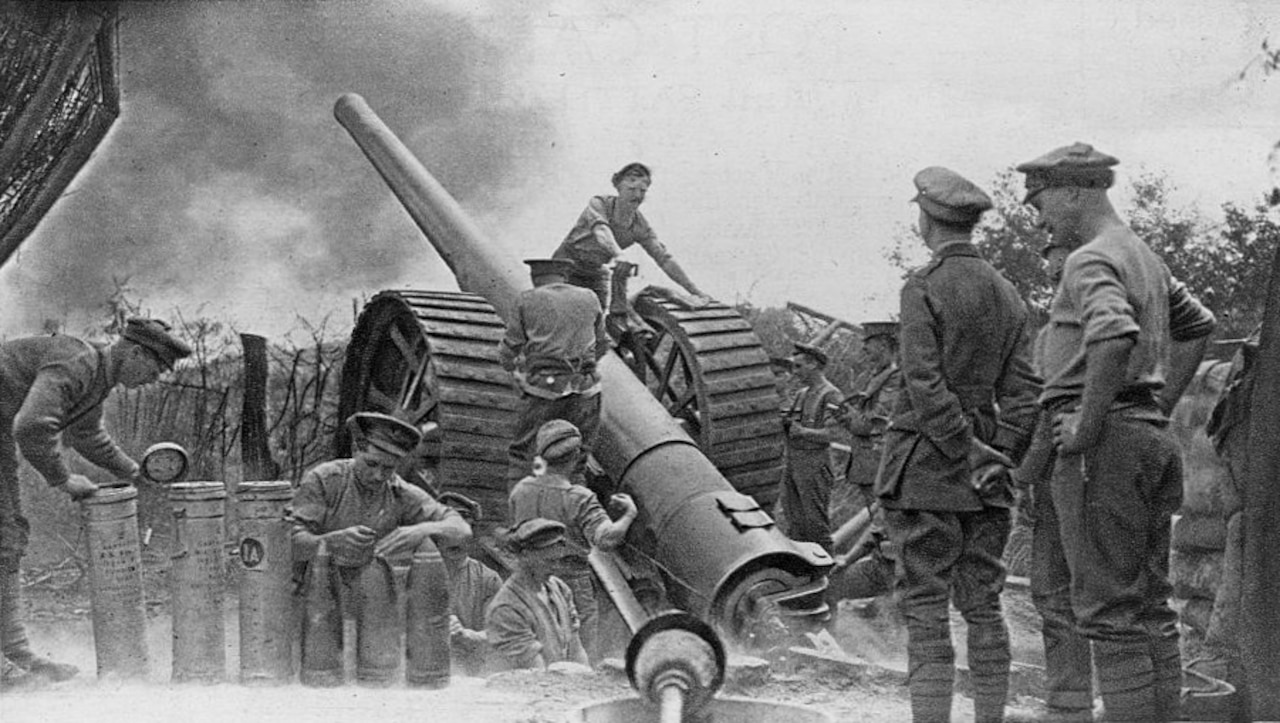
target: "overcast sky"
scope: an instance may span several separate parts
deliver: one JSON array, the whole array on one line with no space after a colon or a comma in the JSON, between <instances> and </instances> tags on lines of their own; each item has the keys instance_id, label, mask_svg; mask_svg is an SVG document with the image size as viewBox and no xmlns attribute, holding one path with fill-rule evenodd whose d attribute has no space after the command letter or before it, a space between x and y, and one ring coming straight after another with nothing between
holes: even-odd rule
<instances>
[{"instance_id":1,"label":"overcast sky","mask_svg":"<svg viewBox=\"0 0 1280 723\"><path fill-rule=\"evenodd\" d=\"M36 332L45 318L63 319L77 331L119 277L158 315L211 316L274 337L298 327L298 317L349 327L353 300L387 288L456 288L448 272L332 115L333 102L344 92L359 92L494 239L517 258L551 253L591 195L611 192L609 174L628 161L643 160L655 170L644 212L664 241L704 290L725 301L779 306L790 299L859 322L895 314L900 277L883 256L913 218L911 176L926 165L947 165L987 187L1002 169L1080 139L1120 158L1120 187L1145 170L1166 173L1178 189L1177 199L1211 212L1227 200L1251 205L1273 184L1266 157L1280 135L1280 78L1241 72L1258 56L1262 39L1280 40L1273 0L853 1L556 2L387 0L378 2L125 4L121 11L122 115L92 161L0 275L0 335ZM650 264L644 282L663 281Z\"/></svg>"}]
</instances>

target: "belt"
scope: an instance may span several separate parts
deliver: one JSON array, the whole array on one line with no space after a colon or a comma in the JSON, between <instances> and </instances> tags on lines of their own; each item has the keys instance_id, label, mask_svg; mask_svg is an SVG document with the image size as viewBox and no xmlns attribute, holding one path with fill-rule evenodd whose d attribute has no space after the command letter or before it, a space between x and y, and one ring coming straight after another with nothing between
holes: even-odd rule
<instances>
[{"instance_id":1,"label":"belt","mask_svg":"<svg viewBox=\"0 0 1280 723\"><path fill-rule=\"evenodd\" d=\"M1149 407L1160 410L1155 391L1147 386L1122 389L1116 396L1111 405L1111 410L1115 411L1121 409L1137 407ZM1056 413L1066 411L1077 408L1081 401L1080 397L1071 396L1056 398L1048 402L1044 408L1047 412Z\"/></svg>"}]
</instances>

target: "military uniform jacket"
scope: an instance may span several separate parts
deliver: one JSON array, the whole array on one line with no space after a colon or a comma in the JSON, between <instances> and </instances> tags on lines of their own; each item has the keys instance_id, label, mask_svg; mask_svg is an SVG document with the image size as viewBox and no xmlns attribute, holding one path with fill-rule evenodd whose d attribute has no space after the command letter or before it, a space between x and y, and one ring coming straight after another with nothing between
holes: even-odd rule
<instances>
[{"instance_id":1,"label":"military uniform jacket","mask_svg":"<svg viewBox=\"0 0 1280 723\"><path fill-rule=\"evenodd\" d=\"M70 336L53 336L18 338L0 345L0 439L12 434L24 458L53 486L67 482L69 471L58 450L60 438L90 462L122 478L132 477L137 471L137 465L111 438L103 426L103 405L116 381L110 369L106 349Z\"/></svg>"},{"instance_id":2,"label":"military uniform jacket","mask_svg":"<svg viewBox=\"0 0 1280 723\"><path fill-rule=\"evenodd\" d=\"M897 364L891 363L880 370L865 372L855 379L853 387L858 392L848 404L851 412L847 425L852 435L856 437L869 438L880 437L886 424L877 420L888 420L891 416L901 392L901 372Z\"/></svg>"},{"instance_id":3,"label":"military uniform jacket","mask_svg":"<svg viewBox=\"0 0 1280 723\"><path fill-rule=\"evenodd\" d=\"M1014 287L980 256L973 244L965 243L943 247L932 262L911 274L900 296L900 360L904 393L900 396L884 440L885 448L875 490L886 508L955 511L977 511L985 505L969 484L968 452L974 436L1018 460L1027 446L1036 421L1039 380L1032 368L1027 337L1028 312Z\"/></svg>"}]
</instances>

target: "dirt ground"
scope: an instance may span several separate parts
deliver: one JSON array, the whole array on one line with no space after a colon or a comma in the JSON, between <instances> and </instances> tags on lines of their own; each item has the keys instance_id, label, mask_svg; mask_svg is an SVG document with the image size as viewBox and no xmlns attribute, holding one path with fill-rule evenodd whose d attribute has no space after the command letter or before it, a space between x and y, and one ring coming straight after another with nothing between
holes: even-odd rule
<instances>
[{"instance_id":1,"label":"dirt ground","mask_svg":"<svg viewBox=\"0 0 1280 723\"><path fill-rule=\"evenodd\" d=\"M29 631L37 650L82 667L81 676L66 683L5 692L0 698L0 714L6 723L89 720L169 723L207 721L353 721L376 716L391 720L428 716L431 720L488 723L548 723L566 721L574 709L589 703L633 695L623 673L606 667L590 673L516 672L499 674L486 679L455 677L448 688L436 691L362 688L353 684L338 689L311 689L297 684L268 688L223 684L169 684L171 624L161 599L152 605L148 633L152 672L146 683L96 680L88 603L77 591L38 585L26 590ZM859 671L794 659L773 661L766 681L737 682L732 675L719 695L798 705L827 714L832 721L890 722L911 720L905 685L905 634L884 599L877 609L861 610L845 602L835 636L845 650L874 664ZM1023 591L1005 593L1016 662L1039 664L1038 622ZM238 664L236 611L227 607L227 669L233 676ZM972 721L972 703L966 696L956 695L953 721ZM1035 699L1018 694L1011 702L1011 712L1027 711L1038 705ZM956 620L953 631L960 663L964 663L963 624ZM778 719L798 723L795 713ZM1026 686L1015 682L1015 688L1024 694Z\"/></svg>"}]
</instances>

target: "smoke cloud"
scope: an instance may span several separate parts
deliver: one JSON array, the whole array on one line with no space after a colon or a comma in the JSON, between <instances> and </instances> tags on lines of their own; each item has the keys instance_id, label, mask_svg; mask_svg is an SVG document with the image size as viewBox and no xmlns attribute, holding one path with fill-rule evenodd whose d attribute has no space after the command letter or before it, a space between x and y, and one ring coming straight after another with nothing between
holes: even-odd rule
<instances>
[{"instance_id":1,"label":"smoke cloud","mask_svg":"<svg viewBox=\"0 0 1280 723\"><path fill-rule=\"evenodd\" d=\"M452 278L331 113L334 101L345 92L359 92L462 204L483 214L496 208L542 158L529 150L552 147L547 109L519 98L520 61L529 37L519 16L476 14L415 2L235 3L125 3L120 6L122 114L91 162L7 268L4 295L12 312L0 324L0 335L35 333L47 319L66 321L70 331L94 313L121 280L160 316L175 308L277 333L297 321L347 309L338 301L392 286L448 286Z\"/></svg>"}]
</instances>

